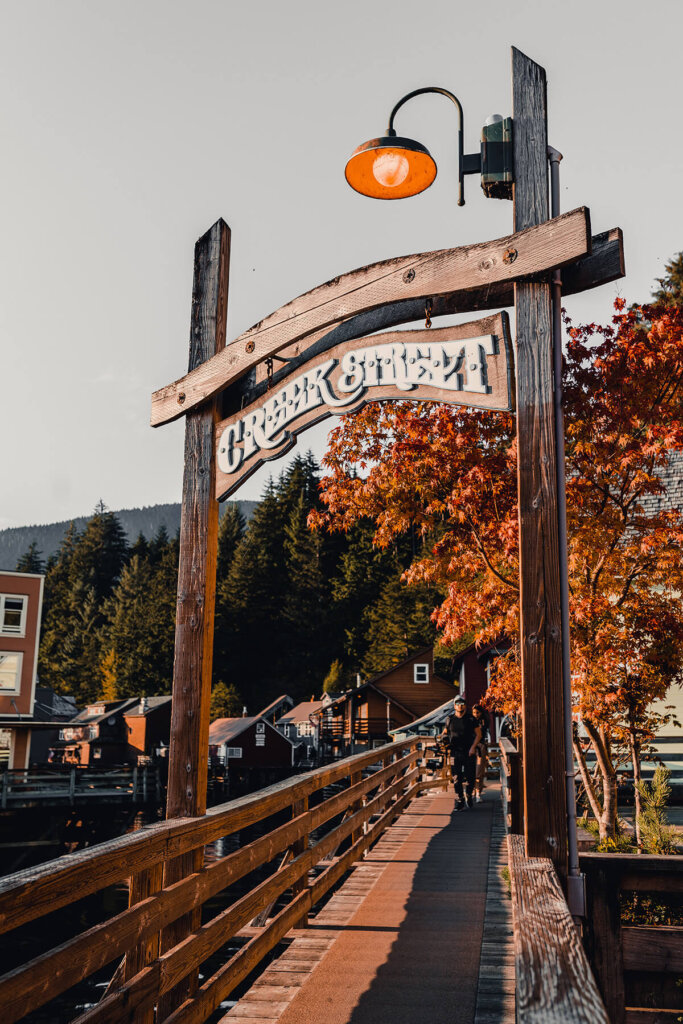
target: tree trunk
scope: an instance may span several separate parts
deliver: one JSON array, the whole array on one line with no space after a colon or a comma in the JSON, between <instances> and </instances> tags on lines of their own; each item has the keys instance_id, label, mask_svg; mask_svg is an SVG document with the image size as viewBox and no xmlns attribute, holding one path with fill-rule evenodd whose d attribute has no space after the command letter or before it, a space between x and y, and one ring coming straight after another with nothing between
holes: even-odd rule
<instances>
[{"instance_id":1,"label":"tree trunk","mask_svg":"<svg viewBox=\"0 0 683 1024\"><path fill-rule=\"evenodd\" d=\"M640 828L642 809L642 801L639 786L642 781L640 759L640 747L633 732L629 730L629 741L633 768L634 784L635 835L638 852L642 853L643 848Z\"/></svg>"},{"instance_id":2,"label":"tree trunk","mask_svg":"<svg viewBox=\"0 0 683 1024\"><path fill-rule=\"evenodd\" d=\"M583 749L575 736L573 743L573 748L579 767L579 771L589 803L595 819L599 822L602 814L602 809L599 798L592 781L588 770Z\"/></svg>"},{"instance_id":3,"label":"tree trunk","mask_svg":"<svg viewBox=\"0 0 683 1024\"><path fill-rule=\"evenodd\" d=\"M601 840L614 837L616 833L617 807L617 785L616 772L612 763L606 739L592 723L584 721L584 726L594 749L601 777L603 793L602 812L598 820Z\"/></svg>"}]
</instances>

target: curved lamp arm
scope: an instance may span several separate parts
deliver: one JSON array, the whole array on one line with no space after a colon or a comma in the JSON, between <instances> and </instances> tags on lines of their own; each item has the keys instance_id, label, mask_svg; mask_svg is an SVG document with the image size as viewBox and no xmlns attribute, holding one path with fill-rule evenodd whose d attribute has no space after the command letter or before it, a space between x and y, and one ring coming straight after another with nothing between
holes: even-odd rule
<instances>
[{"instance_id":1,"label":"curved lamp arm","mask_svg":"<svg viewBox=\"0 0 683 1024\"><path fill-rule=\"evenodd\" d=\"M408 101L416 96L429 93L435 93L445 96L454 103L458 111L458 183L459 187L458 198L458 206L465 205L464 195L463 154L463 112L461 103L453 93L446 89L439 87L422 87L407 94L399 100L391 111L387 131L387 135L391 136L396 134L393 124L395 116L400 108Z\"/></svg>"}]
</instances>

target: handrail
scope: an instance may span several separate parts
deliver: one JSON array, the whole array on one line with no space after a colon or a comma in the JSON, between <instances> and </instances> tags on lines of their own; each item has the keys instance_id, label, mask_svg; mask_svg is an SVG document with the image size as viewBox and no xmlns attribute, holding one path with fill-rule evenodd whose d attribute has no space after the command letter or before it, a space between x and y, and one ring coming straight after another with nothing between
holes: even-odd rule
<instances>
[{"instance_id":1,"label":"handrail","mask_svg":"<svg viewBox=\"0 0 683 1024\"><path fill-rule=\"evenodd\" d=\"M507 835L512 902L515 961L517 1023L525 1024L610 1024L594 977L552 863L548 858L530 858L525 855L523 836Z\"/></svg>"},{"instance_id":2,"label":"handrail","mask_svg":"<svg viewBox=\"0 0 683 1024\"><path fill-rule=\"evenodd\" d=\"M521 834L523 830L523 804L521 786L521 776L520 753L508 737L501 737L498 744L500 756L501 797L503 804L504 819L508 833Z\"/></svg>"},{"instance_id":3,"label":"handrail","mask_svg":"<svg viewBox=\"0 0 683 1024\"><path fill-rule=\"evenodd\" d=\"M290 902L213 977L203 984L196 996L173 1013L169 1021L204 1021L232 989L309 909L380 834L420 789L420 742L414 738L351 757L212 809L203 817L158 823L130 835L13 875L0 882L0 926L5 932L129 876L131 894L129 908L0 978L0 1002L6 1024L39 1007L125 954L127 967L116 989L81 1016L80 1021L114 1020L125 1005L127 1019L135 1006L146 1020L154 1004L282 894L292 889ZM171 884L162 880L162 864L185 852L268 817L290 807L292 818L241 848ZM256 868L267 865L288 848L294 853L293 859L250 889L245 895L170 948L159 952L159 933ZM308 808L308 796L341 779L349 779L349 787ZM309 845L309 834L346 811L344 818L313 845ZM340 859L326 860L350 836L351 847ZM310 885L308 871L317 866L325 868ZM363 778L363 770L379 763L382 767Z\"/></svg>"}]
</instances>

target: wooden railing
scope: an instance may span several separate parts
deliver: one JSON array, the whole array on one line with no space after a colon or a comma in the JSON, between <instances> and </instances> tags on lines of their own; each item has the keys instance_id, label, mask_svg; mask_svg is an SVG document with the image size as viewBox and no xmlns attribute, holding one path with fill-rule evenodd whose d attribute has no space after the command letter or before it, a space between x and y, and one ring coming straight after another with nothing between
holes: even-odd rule
<instances>
[{"instance_id":1,"label":"wooden railing","mask_svg":"<svg viewBox=\"0 0 683 1024\"><path fill-rule=\"evenodd\" d=\"M161 799L161 790L156 767L146 766L117 769L81 768L42 770L9 770L2 772L0 780L0 807L4 809L41 803L64 802L73 805L76 801L93 799L107 801L129 800L135 802L144 802Z\"/></svg>"},{"instance_id":2,"label":"wooden railing","mask_svg":"<svg viewBox=\"0 0 683 1024\"><path fill-rule=\"evenodd\" d=\"M683 1018L683 1003L679 981L683 973L683 926L656 925L655 918L665 916L667 896L674 896L676 912L680 915L683 890L683 856L652 856L648 855L587 853L580 856L580 864L586 878L587 902L586 947L612 1024L657 1024L665 1020L675 1022ZM639 915L636 894L640 900L649 896L646 913ZM628 921L639 916L650 923L634 924ZM661 904L662 908L656 911L654 904Z\"/></svg>"},{"instance_id":3,"label":"wooden railing","mask_svg":"<svg viewBox=\"0 0 683 1024\"><path fill-rule=\"evenodd\" d=\"M420 790L420 740L413 738L338 762L217 807L200 818L170 819L117 839L0 880L0 933L8 932L125 879L129 879L129 907L0 978L0 1002L3 1024L11 1024L106 966L125 957L107 994L78 1018L79 1024L131 1021L152 1024L155 1004L167 1007L156 1016L173 1024L198 1024L205 1021L292 927L306 920L307 913L377 838ZM292 817L237 850L170 885L163 877L175 859L288 809ZM200 926L198 911L209 899L260 867L272 865L272 873ZM211 976L198 985L197 968L241 931L246 943ZM252 920L284 895L287 902L264 927L243 930ZM180 938L168 927L190 913L195 926ZM344 818L311 846L309 834L342 814ZM178 1007L167 999L184 979L190 993ZM344 780L349 787L329 797L322 789ZM351 845L341 856L329 860L347 838ZM308 873L317 866L323 871L311 882Z\"/></svg>"},{"instance_id":4,"label":"wooden railing","mask_svg":"<svg viewBox=\"0 0 683 1024\"><path fill-rule=\"evenodd\" d=\"M508 738L501 738L499 742L501 787L501 797L503 804L503 810L507 831L513 834L521 834L523 830L523 810L522 787L520 755L513 743Z\"/></svg>"},{"instance_id":5,"label":"wooden railing","mask_svg":"<svg viewBox=\"0 0 683 1024\"><path fill-rule=\"evenodd\" d=\"M516 989L517 1024L610 1024L601 997L552 863L548 858L527 858L524 851L524 838L519 835L507 835L513 914Z\"/></svg>"}]
</instances>

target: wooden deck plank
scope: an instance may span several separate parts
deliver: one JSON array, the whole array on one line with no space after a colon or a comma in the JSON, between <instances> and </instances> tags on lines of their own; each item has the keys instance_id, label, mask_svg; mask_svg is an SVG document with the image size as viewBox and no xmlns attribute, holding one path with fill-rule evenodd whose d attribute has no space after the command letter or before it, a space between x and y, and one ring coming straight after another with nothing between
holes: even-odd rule
<instances>
[{"instance_id":1,"label":"wooden deck plank","mask_svg":"<svg viewBox=\"0 0 683 1024\"><path fill-rule=\"evenodd\" d=\"M289 1003L280 1018L282 1024L322 1018L310 1005L309 993L327 992L326 998L336 1001L333 989L328 992L326 957L333 956L338 985L348 988L347 979L357 980L356 956L362 956L363 944L388 943L393 955L398 942L415 941L416 930L427 929L428 942L441 947L441 928L422 916L425 898L430 904L429 911L443 912L442 888L448 901L448 890L459 886L467 908L464 920L469 920L471 900L479 901L482 925L488 881L481 864L460 863L452 852L466 833L467 815L453 816L453 797L432 793L415 801L367 855L367 860L357 863L345 883L310 921L310 929L301 930L278 960L271 964L255 988L222 1017L221 1024L238 1024L245 1001L256 1007L260 990L273 988L273 1003L283 1003L278 978L285 977L293 966L307 968L288 989ZM445 1001L441 1011L450 1021L460 998L462 962L455 958L451 974L447 968L436 985L433 981L416 985L413 997L392 983L388 988L385 1019L399 1022L423 1013L424 988L430 989L428 999ZM488 977L486 964L477 990L477 973L472 983L472 1011L476 997L481 1005L481 1024L506 1024L514 1019L514 992L504 991L514 985L514 962L499 941L494 971L502 977ZM396 916L395 897L387 870L404 880L419 870L417 890L409 889L401 904L410 900L416 905L403 931L400 921L390 927L389 918ZM481 843L488 852L492 806L498 799L491 786L490 805L472 815L470 825L482 835ZM446 845L438 865L429 863L429 857L421 858L418 854L426 842L428 853L432 835ZM366 923L367 897L377 906L381 921L378 932L373 922ZM327 939L333 934L339 937L323 945L314 938L316 928L322 928ZM376 1009L366 1005L363 1012L373 1016L373 1024L382 1024L385 1016L376 1017ZM475 961L478 950L465 934L462 941ZM438 964L444 957L425 951L427 963ZM399 948L395 970L405 974ZM447 884L442 887L444 866L447 870ZM511 1014L501 1015L501 1009L511 1008ZM302 995L309 1001L299 1007ZM489 941L482 949L485 954L491 945ZM428 1014L434 1022L441 1017ZM340 1015L336 1006L334 1020ZM319 958L313 963L312 952ZM344 948L338 946L343 936Z\"/></svg>"}]
</instances>

